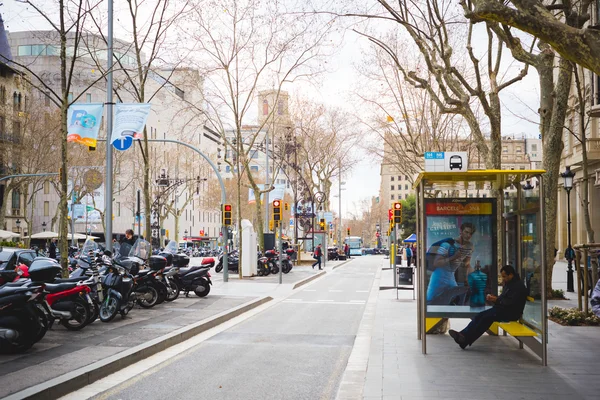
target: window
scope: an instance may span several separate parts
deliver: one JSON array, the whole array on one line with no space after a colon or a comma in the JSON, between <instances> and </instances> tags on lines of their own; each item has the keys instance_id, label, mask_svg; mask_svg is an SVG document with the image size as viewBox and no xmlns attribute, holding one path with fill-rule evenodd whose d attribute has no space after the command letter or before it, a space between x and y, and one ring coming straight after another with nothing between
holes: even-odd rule
<instances>
[{"instance_id":1,"label":"window","mask_svg":"<svg viewBox=\"0 0 600 400\"><path fill-rule=\"evenodd\" d=\"M405 190L408 190L409 187L407 183L405 186Z\"/></svg>"},{"instance_id":2,"label":"window","mask_svg":"<svg viewBox=\"0 0 600 400\"><path fill-rule=\"evenodd\" d=\"M252 159L258 159L259 157L259 153L258 151L254 151L251 156Z\"/></svg>"},{"instance_id":3,"label":"window","mask_svg":"<svg viewBox=\"0 0 600 400\"><path fill-rule=\"evenodd\" d=\"M398 181L401 181L402 179L402 177L400 176L398 176Z\"/></svg>"},{"instance_id":4,"label":"window","mask_svg":"<svg viewBox=\"0 0 600 400\"><path fill-rule=\"evenodd\" d=\"M502 148L502 152L504 153L508 153L508 146L503 146Z\"/></svg>"},{"instance_id":5,"label":"window","mask_svg":"<svg viewBox=\"0 0 600 400\"><path fill-rule=\"evenodd\" d=\"M521 146L517 146L516 149L516 153L521 153L522 151L522 150Z\"/></svg>"},{"instance_id":6,"label":"window","mask_svg":"<svg viewBox=\"0 0 600 400\"><path fill-rule=\"evenodd\" d=\"M394 200L395 198L394 194L391 195L391 200Z\"/></svg>"},{"instance_id":7,"label":"window","mask_svg":"<svg viewBox=\"0 0 600 400\"><path fill-rule=\"evenodd\" d=\"M18 109L19 100L18 95L15 91L13 94L13 111L17 111Z\"/></svg>"},{"instance_id":8,"label":"window","mask_svg":"<svg viewBox=\"0 0 600 400\"><path fill-rule=\"evenodd\" d=\"M531 152L537 152L537 144L532 144L531 147Z\"/></svg>"},{"instance_id":9,"label":"window","mask_svg":"<svg viewBox=\"0 0 600 400\"><path fill-rule=\"evenodd\" d=\"M257 166L252 166L250 168L252 173L253 172L257 172L259 171L259 167Z\"/></svg>"},{"instance_id":10,"label":"window","mask_svg":"<svg viewBox=\"0 0 600 400\"><path fill-rule=\"evenodd\" d=\"M402 200L402 194L399 194L398 196L398 200Z\"/></svg>"},{"instance_id":11,"label":"window","mask_svg":"<svg viewBox=\"0 0 600 400\"><path fill-rule=\"evenodd\" d=\"M91 103L92 101L92 95L89 93L87 93L86 96L86 101L87 103Z\"/></svg>"},{"instance_id":12,"label":"window","mask_svg":"<svg viewBox=\"0 0 600 400\"><path fill-rule=\"evenodd\" d=\"M30 45L25 45L27 46L19 46L18 49L18 56L29 56L33 53L31 53L32 49Z\"/></svg>"},{"instance_id":13,"label":"window","mask_svg":"<svg viewBox=\"0 0 600 400\"><path fill-rule=\"evenodd\" d=\"M49 216L49 201L44 201L44 216Z\"/></svg>"},{"instance_id":14,"label":"window","mask_svg":"<svg viewBox=\"0 0 600 400\"><path fill-rule=\"evenodd\" d=\"M12 193L12 209L20 209L20 194L17 190L13 190Z\"/></svg>"},{"instance_id":15,"label":"window","mask_svg":"<svg viewBox=\"0 0 600 400\"><path fill-rule=\"evenodd\" d=\"M507 155L503 155L502 157L502 161L507 161L508 160L508 156Z\"/></svg>"},{"instance_id":16,"label":"window","mask_svg":"<svg viewBox=\"0 0 600 400\"><path fill-rule=\"evenodd\" d=\"M44 184L44 194L49 194L50 192L50 183L47 181L45 181Z\"/></svg>"},{"instance_id":17,"label":"window","mask_svg":"<svg viewBox=\"0 0 600 400\"><path fill-rule=\"evenodd\" d=\"M525 170L525 166L520 166L519 170L520 169L521 170Z\"/></svg>"},{"instance_id":18,"label":"window","mask_svg":"<svg viewBox=\"0 0 600 400\"><path fill-rule=\"evenodd\" d=\"M392 175L390 180L393 182L394 180L394 175L393 177Z\"/></svg>"},{"instance_id":19,"label":"window","mask_svg":"<svg viewBox=\"0 0 600 400\"><path fill-rule=\"evenodd\" d=\"M121 204L120 202L116 202L116 216L119 217L121 216Z\"/></svg>"},{"instance_id":20,"label":"window","mask_svg":"<svg viewBox=\"0 0 600 400\"><path fill-rule=\"evenodd\" d=\"M231 173L231 168L228 164L225 169L225 171L229 173L230 171Z\"/></svg>"},{"instance_id":21,"label":"window","mask_svg":"<svg viewBox=\"0 0 600 400\"><path fill-rule=\"evenodd\" d=\"M14 121L13 124L13 136L17 138L20 138L21 132L21 123L18 121Z\"/></svg>"},{"instance_id":22,"label":"window","mask_svg":"<svg viewBox=\"0 0 600 400\"><path fill-rule=\"evenodd\" d=\"M407 174L406 176L405 174L405 180L408 180L409 179Z\"/></svg>"},{"instance_id":23,"label":"window","mask_svg":"<svg viewBox=\"0 0 600 400\"><path fill-rule=\"evenodd\" d=\"M395 186L393 185L391 185L391 190L395 190Z\"/></svg>"}]
</instances>

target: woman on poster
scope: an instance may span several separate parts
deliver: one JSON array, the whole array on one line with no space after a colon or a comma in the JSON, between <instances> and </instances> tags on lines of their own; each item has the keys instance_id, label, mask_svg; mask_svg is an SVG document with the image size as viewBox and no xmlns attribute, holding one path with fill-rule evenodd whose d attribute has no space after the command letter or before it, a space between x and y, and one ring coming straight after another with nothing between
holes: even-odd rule
<instances>
[{"instance_id":1,"label":"woman on poster","mask_svg":"<svg viewBox=\"0 0 600 400\"><path fill-rule=\"evenodd\" d=\"M470 263L474 248L471 239L476 230L474 224L467 222L461 225L460 230L460 236L456 239L449 238L434 243L427 252L427 267L434 270L429 281L427 292L427 304L432 305L464 305L469 288L467 285L458 286L454 275L459 268L464 268L464 276L467 275L470 269Z\"/></svg>"}]
</instances>

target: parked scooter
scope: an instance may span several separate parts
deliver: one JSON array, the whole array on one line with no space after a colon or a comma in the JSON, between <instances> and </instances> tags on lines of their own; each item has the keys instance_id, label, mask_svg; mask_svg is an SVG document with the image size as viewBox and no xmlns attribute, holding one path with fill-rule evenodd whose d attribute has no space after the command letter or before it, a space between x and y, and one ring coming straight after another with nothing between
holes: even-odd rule
<instances>
[{"instance_id":1,"label":"parked scooter","mask_svg":"<svg viewBox=\"0 0 600 400\"><path fill-rule=\"evenodd\" d=\"M192 290L198 297L204 297L209 294L212 283L210 276L209 270L214 266L215 262L214 258L204 258L199 266L195 266L189 267L190 259L186 254L178 253L177 245L175 241L171 241L164 250L169 254L164 254L171 263L172 267L165 269L165 274L169 275L173 284L177 286L178 290L183 290L186 297L187 297ZM178 273L172 273L172 270L176 270Z\"/></svg>"}]
</instances>

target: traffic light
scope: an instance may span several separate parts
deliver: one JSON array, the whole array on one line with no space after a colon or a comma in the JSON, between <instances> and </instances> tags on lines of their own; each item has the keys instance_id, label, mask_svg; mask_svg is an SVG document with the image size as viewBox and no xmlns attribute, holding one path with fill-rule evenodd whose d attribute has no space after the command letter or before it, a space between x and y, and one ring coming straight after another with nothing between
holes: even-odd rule
<instances>
[{"instance_id":1,"label":"traffic light","mask_svg":"<svg viewBox=\"0 0 600 400\"><path fill-rule=\"evenodd\" d=\"M227 226L233 225L232 224L232 206L229 204L222 204L222 225Z\"/></svg>"},{"instance_id":2,"label":"traffic light","mask_svg":"<svg viewBox=\"0 0 600 400\"><path fill-rule=\"evenodd\" d=\"M325 219L320 219L319 225L320 225L321 230L325 230L325 224L326 226Z\"/></svg>"},{"instance_id":3,"label":"traffic light","mask_svg":"<svg viewBox=\"0 0 600 400\"><path fill-rule=\"evenodd\" d=\"M393 220L394 224L400 224L402 221L402 204L399 202L395 202L393 205Z\"/></svg>"},{"instance_id":4,"label":"traffic light","mask_svg":"<svg viewBox=\"0 0 600 400\"><path fill-rule=\"evenodd\" d=\"M287 211L289 210L289 203L285 202L284 205L284 210Z\"/></svg>"},{"instance_id":5,"label":"traffic light","mask_svg":"<svg viewBox=\"0 0 600 400\"><path fill-rule=\"evenodd\" d=\"M273 220L276 221L280 221L281 219L281 201L279 200L274 200L272 204L273 206Z\"/></svg>"},{"instance_id":6,"label":"traffic light","mask_svg":"<svg viewBox=\"0 0 600 400\"><path fill-rule=\"evenodd\" d=\"M271 220L269 222L269 230L273 231L272 230L274 229L274 222L275 221Z\"/></svg>"},{"instance_id":7,"label":"traffic light","mask_svg":"<svg viewBox=\"0 0 600 400\"><path fill-rule=\"evenodd\" d=\"M350 236L350 228L347 228L347 236Z\"/></svg>"}]
</instances>

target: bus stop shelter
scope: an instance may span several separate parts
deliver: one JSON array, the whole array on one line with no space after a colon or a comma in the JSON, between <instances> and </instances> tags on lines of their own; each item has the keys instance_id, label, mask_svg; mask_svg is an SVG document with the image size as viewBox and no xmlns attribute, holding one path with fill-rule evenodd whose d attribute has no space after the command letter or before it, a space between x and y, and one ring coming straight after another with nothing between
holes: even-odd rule
<instances>
[{"instance_id":1,"label":"bus stop shelter","mask_svg":"<svg viewBox=\"0 0 600 400\"><path fill-rule=\"evenodd\" d=\"M422 342L422 353L427 354L427 332L437 323L446 318L472 318L480 312L491 307L484 299L487 294L498 295L501 290L500 268L504 265L512 265L528 289L529 294L521 320L517 322L494 324L488 333L498 335L498 328L518 339L520 348L525 345L540 357L543 365L547 365L547 316L545 256L545 235L543 170L475 170L463 172L421 172L415 184L417 199L417 211L418 287L418 337ZM434 257L444 253L449 255L451 251L465 252L455 258L460 261L441 265ZM467 228L473 233L466 242L462 235ZM463 244L454 246L457 241Z\"/></svg>"}]
</instances>

